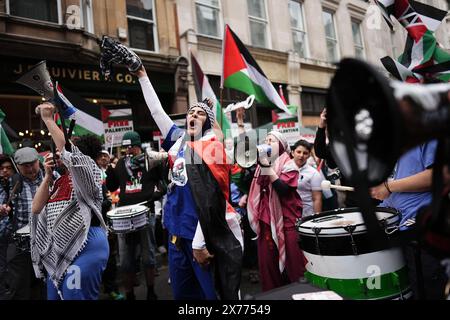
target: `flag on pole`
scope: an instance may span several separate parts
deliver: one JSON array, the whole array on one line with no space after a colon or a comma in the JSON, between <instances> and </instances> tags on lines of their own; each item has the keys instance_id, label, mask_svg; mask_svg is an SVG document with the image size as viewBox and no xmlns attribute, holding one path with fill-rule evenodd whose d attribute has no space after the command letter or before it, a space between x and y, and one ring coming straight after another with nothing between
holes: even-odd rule
<instances>
[{"instance_id":1,"label":"flag on pole","mask_svg":"<svg viewBox=\"0 0 450 320\"><path fill-rule=\"evenodd\" d=\"M6 116L4 112L0 109L0 154L4 154L9 156L13 155L15 151L9 140L9 139L2 125L4 120Z\"/></svg>"},{"instance_id":2,"label":"flag on pole","mask_svg":"<svg viewBox=\"0 0 450 320\"><path fill-rule=\"evenodd\" d=\"M194 81L197 98L199 101L203 101L204 99L209 98L213 100L215 107L214 112L216 120L220 126L225 138L231 138L231 128L230 123L228 119L223 112L222 106L220 104L211 86L207 77L203 72L198 62L193 54L191 52L191 63Z\"/></svg>"},{"instance_id":3,"label":"flag on pole","mask_svg":"<svg viewBox=\"0 0 450 320\"><path fill-rule=\"evenodd\" d=\"M100 137L104 136L104 126L102 118L101 108L97 105L91 104L84 99L66 89L63 90L61 86L57 84L57 93L63 105L61 114L65 119L67 127L71 119L75 120L74 135L79 136L90 134Z\"/></svg>"},{"instance_id":4,"label":"flag on pole","mask_svg":"<svg viewBox=\"0 0 450 320\"><path fill-rule=\"evenodd\" d=\"M265 106L276 107L288 113L290 112L274 87L245 46L227 24L225 30L225 35L223 43L223 68L221 82L221 88L225 87L244 92L249 95L255 95L257 101Z\"/></svg>"}]
</instances>

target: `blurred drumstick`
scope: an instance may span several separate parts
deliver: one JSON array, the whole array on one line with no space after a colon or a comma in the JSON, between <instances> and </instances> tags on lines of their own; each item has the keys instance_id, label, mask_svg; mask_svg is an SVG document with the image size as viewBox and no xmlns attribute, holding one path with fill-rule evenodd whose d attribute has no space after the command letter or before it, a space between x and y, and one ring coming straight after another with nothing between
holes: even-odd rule
<instances>
[{"instance_id":1,"label":"blurred drumstick","mask_svg":"<svg viewBox=\"0 0 450 320\"><path fill-rule=\"evenodd\" d=\"M332 185L330 181L326 180L323 180L321 184L321 189L324 190L328 190L333 189L341 191L354 191L354 188L352 187L344 186Z\"/></svg>"},{"instance_id":2,"label":"blurred drumstick","mask_svg":"<svg viewBox=\"0 0 450 320\"><path fill-rule=\"evenodd\" d=\"M16 194L17 190L19 187L21 183L21 181L17 181L12 189L10 193L10 195L6 203L5 204L6 206L10 206L12 201L16 198L17 195ZM13 217L13 213L12 209L9 213L9 219L12 219Z\"/></svg>"}]
</instances>

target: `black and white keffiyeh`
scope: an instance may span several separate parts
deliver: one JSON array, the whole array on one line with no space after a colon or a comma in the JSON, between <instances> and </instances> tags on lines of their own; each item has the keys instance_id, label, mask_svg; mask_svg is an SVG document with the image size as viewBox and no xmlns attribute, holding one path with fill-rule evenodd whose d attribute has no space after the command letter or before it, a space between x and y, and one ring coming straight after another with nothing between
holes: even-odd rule
<instances>
[{"instance_id":1,"label":"black and white keffiyeh","mask_svg":"<svg viewBox=\"0 0 450 320\"><path fill-rule=\"evenodd\" d=\"M135 72L140 69L142 65L142 61L135 53L125 46L119 42L113 39L104 35L100 44L101 53L100 64L100 68L103 75L106 79L111 79L111 71L113 64L121 65L125 65L130 72Z\"/></svg>"}]
</instances>

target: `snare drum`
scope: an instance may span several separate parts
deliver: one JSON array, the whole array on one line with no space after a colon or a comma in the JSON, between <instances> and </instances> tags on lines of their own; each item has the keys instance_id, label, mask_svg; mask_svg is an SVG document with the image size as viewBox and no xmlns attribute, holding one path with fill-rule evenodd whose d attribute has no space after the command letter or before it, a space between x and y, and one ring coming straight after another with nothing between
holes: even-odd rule
<instances>
[{"instance_id":1,"label":"snare drum","mask_svg":"<svg viewBox=\"0 0 450 320\"><path fill-rule=\"evenodd\" d=\"M386 247L371 244L362 215L358 208L346 208L323 212L298 223L301 247L308 261L305 276L313 285L333 291L346 298L353 299L408 299L413 295L409 285L406 265L401 248L395 247ZM380 207L376 209L376 214L381 226L385 229L387 238L389 230L393 229L398 225L400 218L399 212L394 209Z\"/></svg>"},{"instance_id":2,"label":"snare drum","mask_svg":"<svg viewBox=\"0 0 450 320\"><path fill-rule=\"evenodd\" d=\"M19 229L14 233L13 238L14 242L16 246L20 251L29 252L30 252L30 225L27 225Z\"/></svg>"},{"instance_id":3,"label":"snare drum","mask_svg":"<svg viewBox=\"0 0 450 320\"><path fill-rule=\"evenodd\" d=\"M116 208L108 212L107 211L107 216L111 230L115 233L127 233L134 232L141 229L145 227L149 224L149 208L145 206L141 205L130 205Z\"/></svg>"}]
</instances>

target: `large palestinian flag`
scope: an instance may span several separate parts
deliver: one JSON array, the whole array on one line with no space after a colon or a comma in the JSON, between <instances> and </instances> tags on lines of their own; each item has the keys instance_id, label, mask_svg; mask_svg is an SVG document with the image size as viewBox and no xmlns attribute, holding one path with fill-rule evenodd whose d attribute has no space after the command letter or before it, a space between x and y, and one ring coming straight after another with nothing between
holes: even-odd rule
<instances>
[{"instance_id":1,"label":"large palestinian flag","mask_svg":"<svg viewBox=\"0 0 450 320\"><path fill-rule=\"evenodd\" d=\"M5 118L6 117L3 111L0 108L0 154L4 154L10 156L15 153L15 151L10 142L2 125Z\"/></svg>"},{"instance_id":2,"label":"large palestinian flag","mask_svg":"<svg viewBox=\"0 0 450 320\"><path fill-rule=\"evenodd\" d=\"M221 105L212 89L212 88L207 77L203 72L198 62L193 54L191 52L191 63L196 93L198 101L203 101L204 99L209 98L213 100L215 105L215 110L213 110L215 114L216 120L220 126L225 138L231 138L231 133L230 122L223 112Z\"/></svg>"},{"instance_id":3,"label":"large palestinian flag","mask_svg":"<svg viewBox=\"0 0 450 320\"><path fill-rule=\"evenodd\" d=\"M225 35L223 43L223 69L221 83L221 88L225 87L244 92L249 95L255 95L256 100L263 105L271 107L277 107L286 112L289 113L288 109L281 99L274 87L245 46L227 24L225 30Z\"/></svg>"},{"instance_id":4,"label":"large palestinian flag","mask_svg":"<svg viewBox=\"0 0 450 320\"><path fill-rule=\"evenodd\" d=\"M440 48L435 38L433 33L439 26L445 17L447 12L412 0L375 0L380 7L384 17L390 27L394 26L390 16L395 17L407 31L407 39L404 52L396 61L390 57L385 57L381 60L385 68L395 77L400 80L408 82L419 82L422 77L427 75L427 67L436 65L440 65L435 76L441 80L446 82L450 80L450 75L447 73L449 69L440 63L450 60L450 54Z\"/></svg>"},{"instance_id":5,"label":"large palestinian flag","mask_svg":"<svg viewBox=\"0 0 450 320\"><path fill-rule=\"evenodd\" d=\"M68 127L70 120L75 120L75 126L73 131L73 135L80 136L91 134L101 137L104 136L104 125L102 119L101 107L90 103L76 94L67 89L63 89L60 85L57 85L57 90L59 98L62 102L63 108L62 116L66 119L66 126Z\"/></svg>"}]
</instances>

